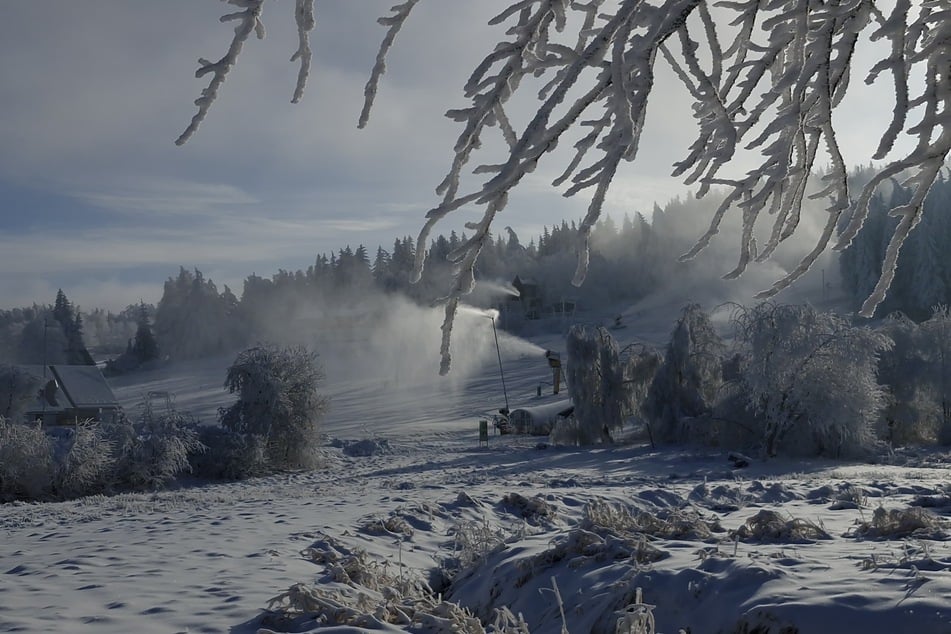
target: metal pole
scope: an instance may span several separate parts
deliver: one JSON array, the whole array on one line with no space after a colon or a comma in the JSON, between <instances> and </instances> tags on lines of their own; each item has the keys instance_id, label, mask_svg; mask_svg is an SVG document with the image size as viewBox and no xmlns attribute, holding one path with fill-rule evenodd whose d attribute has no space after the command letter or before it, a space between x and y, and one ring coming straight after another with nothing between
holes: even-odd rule
<instances>
[{"instance_id":1,"label":"metal pole","mask_svg":"<svg viewBox=\"0 0 951 634\"><path fill-rule=\"evenodd\" d=\"M493 329L497 351L500 375L505 402L506 416L509 412L509 404L507 396L507 391L505 382L500 349L496 326L494 317L490 317Z\"/></svg>"},{"instance_id":2,"label":"metal pole","mask_svg":"<svg viewBox=\"0 0 951 634\"><path fill-rule=\"evenodd\" d=\"M43 379L44 385L40 397L42 409L41 410L41 426L45 426L46 422L46 411L47 397L46 393L47 383L47 335L48 321L46 317L44 317L43 329Z\"/></svg>"},{"instance_id":3,"label":"metal pole","mask_svg":"<svg viewBox=\"0 0 951 634\"><path fill-rule=\"evenodd\" d=\"M43 377L45 381L47 374L47 334L48 322L46 317L44 317L43 332Z\"/></svg>"}]
</instances>

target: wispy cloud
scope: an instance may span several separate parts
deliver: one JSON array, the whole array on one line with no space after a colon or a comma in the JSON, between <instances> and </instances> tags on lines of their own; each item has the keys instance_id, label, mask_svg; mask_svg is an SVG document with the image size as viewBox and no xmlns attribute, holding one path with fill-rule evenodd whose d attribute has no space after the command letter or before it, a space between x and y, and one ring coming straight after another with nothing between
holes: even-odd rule
<instances>
[{"instance_id":1,"label":"wispy cloud","mask_svg":"<svg viewBox=\"0 0 951 634\"><path fill-rule=\"evenodd\" d=\"M261 203L258 199L234 185L219 183L200 183L181 180L167 180L163 181L146 181L136 187L128 184L111 189L74 191L72 195L90 205L121 213L142 213L203 215L210 214L220 214L223 208Z\"/></svg>"}]
</instances>

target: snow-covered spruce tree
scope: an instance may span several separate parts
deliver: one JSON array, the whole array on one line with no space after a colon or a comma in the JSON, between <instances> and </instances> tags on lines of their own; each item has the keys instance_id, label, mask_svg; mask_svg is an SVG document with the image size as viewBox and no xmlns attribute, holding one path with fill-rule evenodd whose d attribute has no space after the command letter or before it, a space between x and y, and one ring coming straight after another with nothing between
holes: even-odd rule
<instances>
[{"instance_id":1,"label":"snow-covered spruce tree","mask_svg":"<svg viewBox=\"0 0 951 634\"><path fill-rule=\"evenodd\" d=\"M233 432L262 437L266 444L265 456L269 467L277 469L314 467L318 463L319 423L326 406L326 400L318 394L317 387L323 375L317 362L317 355L303 347L280 348L273 345L261 345L242 351L228 369L224 387L238 395L237 403L218 411L222 426Z\"/></svg>"},{"instance_id":2,"label":"snow-covered spruce tree","mask_svg":"<svg viewBox=\"0 0 951 634\"><path fill-rule=\"evenodd\" d=\"M148 311L148 309L144 302L140 302L137 319L137 328L132 347L132 352L136 359L140 363L145 363L159 358L159 350L157 342L153 333Z\"/></svg>"},{"instance_id":3,"label":"snow-covered spruce tree","mask_svg":"<svg viewBox=\"0 0 951 634\"><path fill-rule=\"evenodd\" d=\"M742 213L738 265L726 277L739 276L751 261L768 259L779 244L796 233L805 196L828 199L824 230L798 266L761 296L771 296L804 274L831 242L837 226L846 223L837 246L847 246L865 222L869 202L880 182L902 175L913 193L908 203L891 210L900 220L892 231L877 284L862 306L862 314L871 316L891 285L900 250L921 217L925 197L951 151L951 31L946 0L834 0L826 3L791 0L593 0L516 0L489 22L505 31L464 85L468 106L446 112L462 126L449 172L436 189L442 200L430 210L416 244L427 245L433 225L464 206L480 205L484 210L482 218L466 226L474 233L448 257L456 269L446 306L441 370L448 371L451 329L460 298L474 288L474 266L497 214L505 208L510 192L551 152L577 130L576 153L553 185L566 185L565 195L592 192L587 214L579 228L576 284L585 278L588 260L587 241L621 162L635 160L658 65L668 66L693 98L697 138L672 172L704 195L715 185L728 190L707 231L684 257L692 257L707 245L731 207ZM893 115L873 156L847 157L836 136L832 115L854 83L851 76L855 48L861 40L881 40L891 45L864 80L871 84L889 75L894 88ZM265 36L261 16L266 0L226 0L240 9L221 20L237 22L231 46L217 62L200 58L196 77L211 77L197 101L198 111L176 143L185 143L200 126L249 36ZM379 21L387 29L368 82L358 126L365 127L385 66L385 56L418 0L405 0ZM315 25L314 0L296 0L297 47L291 58L300 64L292 102L300 101L310 68L309 33ZM885 161L854 201L847 185L847 164L865 164L870 158ZM538 105L524 123L511 119L507 107L513 95L537 93ZM759 163L739 176L725 173L745 151L759 152ZM463 192L461 174L478 155L483 181ZM817 160L831 164L818 193L806 191ZM902 156L891 150L902 132L915 136L918 145ZM498 156L484 156L493 147L483 137L494 127L507 149ZM757 249L753 230L767 223L768 240ZM417 251L416 279L425 260L425 248Z\"/></svg>"},{"instance_id":4,"label":"snow-covered spruce tree","mask_svg":"<svg viewBox=\"0 0 951 634\"><path fill-rule=\"evenodd\" d=\"M741 390L746 393L750 409L755 413L762 450L768 457L782 453L804 455L825 455L835 457L864 454L874 447L874 425L884 404L884 394L876 379L877 354L892 344L884 334L864 327L856 327L836 314L818 312L808 305L781 305L765 302L754 307L737 309L734 318L736 340L746 346L739 378Z\"/></svg>"},{"instance_id":5,"label":"snow-covered spruce tree","mask_svg":"<svg viewBox=\"0 0 951 634\"><path fill-rule=\"evenodd\" d=\"M624 409L626 399L623 372L618 346L608 330L602 327L575 325L570 330L566 339L567 365L566 377L569 395L574 403L575 438L569 439L580 445L594 444L600 442L612 442L611 432L622 429Z\"/></svg>"},{"instance_id":6,"label":"snow-covered spruce tree","mask_svg":"<svg viewBox=\"0 0 951 634\"><path fill-rule=\"evenodd\" d=\"M698 425L709 425L709 421L703 422L695 420L711 412L721 381L721 369L723 361L724 344L714 329L709 317L696 303L685 306L673 330L662 364L655 374L643 406L643 413L651 425L652 432L660 440L666 442L698 442L704 435Z\"/></svg>"}]
</instances>

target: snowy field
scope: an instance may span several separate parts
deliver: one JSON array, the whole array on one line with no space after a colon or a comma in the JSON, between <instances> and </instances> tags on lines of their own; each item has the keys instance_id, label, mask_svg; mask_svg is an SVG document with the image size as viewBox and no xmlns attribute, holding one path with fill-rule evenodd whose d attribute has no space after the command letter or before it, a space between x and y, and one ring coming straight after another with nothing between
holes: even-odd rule
<instances>
[{"instance_id":1,"label":"snowy field","mask_svg":"<svg viewBox=\"0 0 951 634\"><path fill-rule=\"evenodd\" d=\"M328 441L325 469L235 483L194 485L167 492L87 498L63 503L3 505L0 515L0 632L130 633L308 631L333 624L332 632L433 631L455 619L461 633L481 630L463 614L439 602L437 594L490 624L503 609L522 615L532 633L638 632L633 622L652 613L657 632L795 634L837 632L951 634L951 458L942 453L899 454L891 464L772 460L738 468L725 451L652 448L644 441L592 450L549 446L544 438L491 435L488 448L479 447L478 420L504 404L494 346L450 380L413 372L398 363L380 371L333 372L337 351L323 351L332 406L324 423ZM148 390L174 391L178 407L213 422L216 407L231 401L220 387L229 359L217 359L124 378L115 387L125 405L134 406ZM543 350L560 348L562 339L551 335L528 342L503 334L501 344L511 408L554 401ZM484 321L477 345L490 344ZM654 330L664 338L673 320ZM616 333L633 339L633 327ZM450 584L444 571L459 572Z\"/></svg>"}]
</instances>

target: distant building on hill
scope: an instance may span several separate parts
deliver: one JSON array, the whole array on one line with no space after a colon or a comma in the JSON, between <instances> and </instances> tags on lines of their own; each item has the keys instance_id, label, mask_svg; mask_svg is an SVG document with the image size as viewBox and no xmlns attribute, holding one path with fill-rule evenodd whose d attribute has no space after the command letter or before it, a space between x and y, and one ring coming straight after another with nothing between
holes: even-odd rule
<instances>
[{"instance_id":1,"label":"distant building on hill","mask_svg":"<svg viewBox=\"0 0 951 634\"><path fill-rule=\"evenodd\" d=\"M543 300L540 284L531 279L516 275L511 286L517 291L518 295L507 296L497 305L501 314L500 323L504 328L517 329L525 320L537 320L542 316Z\"/></svg>"},{"instance_id":2,"label":"distant building on hill","mask_svg":"<svg viewBox=\"0 0 951 634\"><path fill-rule=\"evenodd\" d=\"M120 406L114 394L97 367L86 365L31 365L21 367L35 377L41 386L36 397L26 408L25 417L27 421L41 421L44 426L71 425L90 419L105 422L116 422L120 413Z\"/></svg>"}]
</instances>

